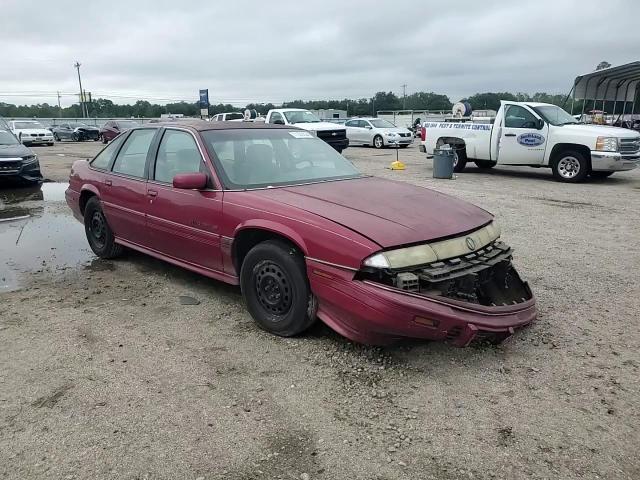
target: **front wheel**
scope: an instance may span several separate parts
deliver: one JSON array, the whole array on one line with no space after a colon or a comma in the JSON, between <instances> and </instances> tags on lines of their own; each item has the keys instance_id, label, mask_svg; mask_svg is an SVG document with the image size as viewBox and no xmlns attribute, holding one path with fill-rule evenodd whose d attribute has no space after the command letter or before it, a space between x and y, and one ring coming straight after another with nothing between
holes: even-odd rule
<instances>
[{"instance_id":1,"label":"front wheel","mask_svg":"<svg viewBox=\"0 0 640 480\"><path fill-rule=\"evenodd\" d=\"M53 135L55 141L58 142L60 142L60 137L56 134Z\"/></svg>"},{"instance_id":2,"label":"front wheel","mask_svg":"<svg viewBox=\"0 0 640 480\"><path fill-rule=\"evenodd\" d=\"M108 139L103 135L102 134L101 139L103 144L107 144L108 143Z\"/></svg>"},{"instance_id":3,"label":"front wheel","mask_svg":"<svg viewBox=\"0 0 640 480\"><path fill-rule=\"evenodd\" d=\"M380 149L383 148L384 144L383 138L380 135L376 135L373 140L373 144L376 149Z\"/></svg>"},{"instance_id":4,"label":"front wheel","mask_svg":"<svg viewBox=\"0 0 640 480\"><path fill-rule=\"evenodd\" d=\"M552 163L552 169L554 177L558 180L570 183L575 183L583 181L589 173L589 166L587 161L581 153L577 151L572 151L568 150L558 154Z\"/></svg>"},{"instance_id":5,"label":"front wheel","mask_svg":"<svg viewBox=\"0 0 640 480\"><path fill-rule=\"evenodd\" d=\"M240 274L241 289L249 312L258 325L265 330L274 334L287 337L301 333L315 321L315 298L311 292L306 274L304 259L296 248L280 240L270 240L261 243L252 248L243 261Z\"/></svg>"},{"instance_id":6,"label":"front wheel","mask_svg":"<svg viewBox=\"0 0 640 480\"><path fill-rule=\"evenodd\" d=\"M78 142L80 138L78 134L77 133L73 133L71 137L71 140L75 142Z\"/></svg>"},{"instance_id":7,"label":"front wheel","mask_svg":"<svg viewBox=\"0 0 640 480\"><path fill-rule=\"evenodd\" d=\"M606 178L610 176L614 173L616 173L613 171L592 171L589 176L595 179L601 179Z\"/></svg>"},{"instance_id":8,"label":"front wheel","mask_svg":"<svg viewBox=\"0 0 640 480\"><path fill-rule=\"evenodd\" d=\"M85 207L84 216L85 233L89 244L94 253L99 257L105 259L110 259L118 256L123 252L123 247L115 242L115 237L113 232L107 222L101 207L98 197L92 196L88 201Z\"/></svg>"}]
</instances>

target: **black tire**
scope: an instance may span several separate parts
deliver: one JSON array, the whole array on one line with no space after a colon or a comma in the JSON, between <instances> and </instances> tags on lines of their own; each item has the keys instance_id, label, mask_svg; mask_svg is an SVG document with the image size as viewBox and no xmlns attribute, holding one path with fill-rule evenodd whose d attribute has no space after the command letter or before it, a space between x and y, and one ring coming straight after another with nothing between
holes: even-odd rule
<instances>
[{"instance_id":1,"label":"black tire","mask_svg":"<svg viewBox=\"0 0 640 480\"><path fill-rule=\"evenodd\" d=\"M107 144L108 142L107 138L103 135L102 134L101 139L103 144Z\"/></svg>"},{"instance_id":2,"label":"black tire","mask_svg":"<svg viewBox=\"0 0 640 480\"><path fill-rule=\"evenodd\" d=\"M496 162L484 160L476 160L474 161L478 168L483 169L489 169L493 168L496 164Z\"/></svg>"},{"instance_id":3,"label":"black tire","mask_svg":"<svg viewBox=\"0 0 640 480\"><path fill-rule=\"evenodd\" d=\"M53 138L54 136L54 140L58 142L61 141L59 136L58 135L54 133Z\"/></svg>"},{"instance_id":4,"label":"black tire","mask_svg":"<svg viewBox=\"0 0 640 480\"><path fill-rule=\"evenodd\" d=\"M85 207L84 216L85 233L89 244L94 253L99 257L105 259L112 259L122 254L123 247L115 242L115 237L107 222L101 207L100 201L97 196L92 196L88 201Z\"/></svg>"},{"instance_id":5,"label":"black tire","mask_svg":"<svg viewBox=\"0 0 640 480\"><path fill-rule=\"evenodd\" d=\"M454 159L454 169L453 167L454 172L460 173L465 169L467 162L466 147L454 146L455 151L456 159Z\"/></svg>"},{"instance_id":6,"label":"black tire","mask_svg":"<svg viewBox=\"0 0 640 480\"><path fill-rule=\"evenodd\" d=\"M406 148L410 145L406 144L404 144L399 146L402 148Z\"/></svg>"},{"instance_id":7,"label":"black tire","mask_svg":"<svg viewBox=\"0 0 640 480\"><path fill-rule=\"evenodd\" d=\"M302 255L296 248L280 240L270 240L261 243L252 248L243 261L240 274L240 285L249 312L260 328L277 335L287 337L301 333L312 325L315 319L315 299L311 292Z\"/></svg>"},{"instance_id":8,"label":"black tire","mask_svg":"<svg viewBox=\"0 0 640 480\"><path fill-rule=\"evenodd\" d=\"M558 153L553 160L551 166L553 173L554 179L568 183L577 183L583 181L590 173L590 164L580 152L571 150L566 150Z\"/></svg>"},{"instance_id":9,"label":"black tire","mask_svg":"<svg viewBox=\"0 0 640 480\"><path fill-rule=\"evenodd\" d=\"M595 179L603 179L608 177L615 173L614 171L592 171L590 174L591 177Z\"/></svg>"},{"instance_id":10,"label":"black tire","mask_svg":"<svg viewBox=\"0 0 640 480\"><path fill-rule=\"evenodd\" d=\"M384 147L384 141L381 135L376 135L373 140L373 145L376 149L380 149Z\"/></svg>"},{"instance_id":11,"label":"black tire","mask_svg":"<svg viewBox=\"0 0 640 480\"><path fill-rule=\"evenodd\" d=\"M77 133L73 133L71 137L71 140L75 142L78 142L80 138L78 134Z\"/></svg>"},{"instance_id":12,"label":"black tire","mask_svg":"<svg viewBox=\"0 0 640 480\"><path fill-rule=\"evenodd\" d=\"M51 142L46 145L50 146L54 146L54 144L55 143Z\"/></svg>"}]
</instances>

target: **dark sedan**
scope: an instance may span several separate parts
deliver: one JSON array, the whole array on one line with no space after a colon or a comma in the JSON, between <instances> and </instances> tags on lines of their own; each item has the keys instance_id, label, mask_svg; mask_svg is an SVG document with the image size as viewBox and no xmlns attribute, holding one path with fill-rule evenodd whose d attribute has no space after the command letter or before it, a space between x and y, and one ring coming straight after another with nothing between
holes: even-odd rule
<instances>
[{"instance_id":1,"label":"dark sedan","mask_svg":"<svg viewBox=\"0 0 640 480\"><path fill-rule=\"evenodd\" d=\"M534 295L512 265L512 249L500 241L500 230L490 213L464 201L409 184L364 175L335 150L309 132L294 127L246 122L196 122L154 124L127 131L108 144L92 161L80 160L73 163L66 198L75 216L84 223L88 242L95 254L106 259L118 256L125 246L241 288L250 314L263 329L285 337L305 332L317 318L351 340L371 344L385 344L404 337L446 340L457 346L467 346L475 337L500 341L534 320L536 313Z\"/></svg>"},{"instance_id":2,"label":"dark sedan","mask_svg":"<svg viewBox=\"0 0 640 480\"><path fill-rule=\"evenodd\" d=\"M141 125L137 122L132 120L112 120L107 122L106 122L99 132L100 138L105 144L114 139L118 135L123 132Z\"/></svg>"},{"instance_id":3,"label":"dark sedan","mask_svg":"<svg viewBox=\"0 0 640 480\"><path fill-rule=\"evenodd\" d=\"M0 181L8 181L14 183L38 183L42 181L42 176L39 163L37 156L27 147L20 143L16 137L8 130L0 128Z\"/></svg>"},{"instance_id":4,"label":"dark sedan","mask_svg":"<svg viewBox=\"0 0 640 480\"><path fill-rule=\"evenodd\" d=\"M53 127L52 126L51 130L56 141L66 140L79 141L91 140L95 141L99 140L100 130L96 127L89 126L83 123L64 123Z\"/></svg>"}]
</instances>

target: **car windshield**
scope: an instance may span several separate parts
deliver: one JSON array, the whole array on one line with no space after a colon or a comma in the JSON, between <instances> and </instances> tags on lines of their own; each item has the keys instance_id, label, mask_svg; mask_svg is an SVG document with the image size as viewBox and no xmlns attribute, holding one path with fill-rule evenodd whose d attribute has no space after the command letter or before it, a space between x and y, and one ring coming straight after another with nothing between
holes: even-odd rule
<instances>
[{"instance_id":1,"label":"car windshield","mask_svg":"<svg viewBox=\"0 0 640 480\"><path fill-rule=\"evenodd\" d=\"M315 115L309 111L300 111L292 110L283 112L284 115L288 122L289 123L316 123L322 121Z\"/></svg>"},{"instance_id":2,"label":"car windshield","mask_svg":"<svg viewBox=\"0 0 640 480\"><path fill-rule=\"evenodd\" d=\"M44 128L42 124L36 121L18 121L14 122L14 128L17 129L40 129Z\"/></svg>"},{"instance_id":3,"label":"car windshield","mask_svg":"<svg viewBox=\"0 0 640 480\"><path fill-rule=\"evenodd\" d=\"M0 130L0 145L14 145L19 144L18 140L16 138L11 132L4 130Z\"/></svg>"},{"instance_id":4,"label":"car windshield","mask_svg":"<svg viewBox=\"0 0 640 480\"><path fill-rule=\"evenodd\" d=\"M129 120L123 120L117 122L118 127L122 129L129 129L134 128L139 126L141 125L137 122Z\"/></svg>"},{"instance_id":5,"label":"car windshield","mask_svg":"<svg viewBox=\"0 0 640 480\"><path fill-rule=\"evenodd\" d=\"M72 128L84 128L89 126L83 123L71 123L68 125Z\"/></svg>"},{"instance_id":6,"label":"car windshield","mask_svg":"<svg viewBox=\"0 0 640 480\"><path fill-rule=\"evenodd\" d=\"M373 119L369 122L376 128L396 128L396 125L386 120L382 119Z\"/></svg>"},{"instance_id":7,"label":"car windshield","mask_svg":"<svg viewBox=\"0 0 640 480\"><path fill-rule=\"evenodd\" d=\"M234 129L232 130L209 130L202 133L207 148L214 158L224 186L230 189L240 189L283 186L355 178L363 176L351 163L326 143L306 131L283 129Z\"/></svg>"},{"instance_id":8,"label":"car windshield","mask_svg":"<svg viewBox=\"0 0 640 480\"><path fill-rule=\"evenodd\" d=\"M532 106L533 110L537 112L541 116L549 123L555 126L560 126L568 124L575 124L579 123L574 117L561 108L553 105L549 105L545 106Z\"/></svg>"}]
</instances>

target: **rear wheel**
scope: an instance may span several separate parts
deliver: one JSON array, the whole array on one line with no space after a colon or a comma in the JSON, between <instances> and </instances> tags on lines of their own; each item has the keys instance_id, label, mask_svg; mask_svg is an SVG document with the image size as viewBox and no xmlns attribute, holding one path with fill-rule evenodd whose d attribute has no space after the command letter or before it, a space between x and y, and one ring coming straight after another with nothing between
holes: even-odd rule
<instances>
[{"instance_id":1,"label":"rear wheel","mask_svg":"<svg viewBox=\"0 0 640 480\"><path fill-rule=\"evenodd\" d=\"M476 160L474 161L478 168L483 169L489 169L493 168L496 164L496 162L484 160Z\"/></svg>"},{"instance_id":2,"label":"rear wheel","mask_svg":"<svg viewBox=\"0 0 640 480\"><path fill-rule=\"evenodd\" d=\"M597 179L607 178L608 177L615 173L614 171L592 171L590 174L591 177Z\"/></svg>"},{"instance_id":3,"label":"rear wheel","mask_svg":"<svg viewBox=\"0 0 640 480\"><path fill-rule=\"evenodd\" d=\"M58 142L60 141L60 137L56 134L54 132L53 138L54 136L54 140Z\"/></svg>"},{"instance_id":4,"label":"rear wheel","mask_svg":"<svg viewBox=\"0 0 640 480\"><path fill-rule=\"evenodd\" d=\"M79 137L80 138L78 134L77 133L73 133L71 137L71 140L75 142L79 141Z\"/></svg>"},{"instance_id":5,"label":"rear wheel","mask_svg":"<svg viewBox=\"0 0 640 480\"><path fill-rule=\"evenodd\" d=\"M566 150L557 154L552 164L552 169L554 177L558 180L570 183L575 183L583 181L589 173L589 165L587 161L581 153L577 151Z\"/></svg>"},{"instance_id":6,"label":"rear wheel","mask_svg":"<svg viewBox=\"0 0 640 480\"><path fill-rule=\"evenodd\" d=\"M378 135L376 135L373 140L373 144L376 149L380 149L384 146L384 142L382 136Z\"/></svg>"},{"instance_id":7,"label":"rear wheel","mask_svg":"<svg viewBox=\"0 0 640 480\"><path fill-rule=\"evenodd\" d=\"M108 139L103 135L99 138L101 138L103 144L107 144L108 143Z\"/></svg>"},{"instance_id":8,"label":"rear wheel","mask_svg":"<svg viewBox=\"0 0 640 480\"><path fill-rule=\"evenodd\" d=\"M265 330L280 336L293 336L306 330L315 320L315 298L311 292L306 274L304 259L296 248L280 240L270 240L261 243L252 248L246 256L242 264L240 276L241 289L249 312L258 325Z\"/></svg>"},{"instance_id":9,"label":"rear wheel","mask_svg":"<svg viewBox=\"0 0 640 480\"><path fill-rule=\"evenodd\" d=\"M122 253L123 249L121 245L115 243L115 237L107 222L101 207L98 197L92 196L88 201L85 207L84 216L85 233L90 246L93 251L98 257L106 259L114 258L118 256Z\"/></svg>"}]
</instances>

